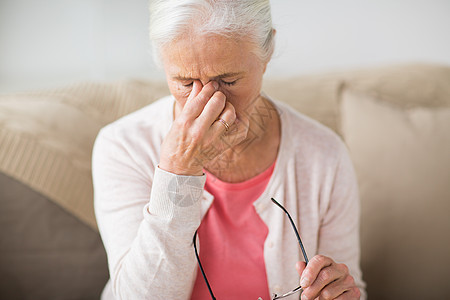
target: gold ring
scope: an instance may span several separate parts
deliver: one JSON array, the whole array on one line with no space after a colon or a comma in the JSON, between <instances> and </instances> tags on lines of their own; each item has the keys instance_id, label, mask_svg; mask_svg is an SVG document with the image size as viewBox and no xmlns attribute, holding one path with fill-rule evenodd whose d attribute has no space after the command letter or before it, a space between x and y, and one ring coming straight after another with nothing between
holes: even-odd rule
<instances>
[{"instance_id":1,"label":"gold ring","mask_svg":"<svg viewBox=\"0 0 450 300\"><path fill-rule=\"evenodd\" d=\"M220 117L217 121L221 122L224 126L226 131L228 131L230 128L229 124L224 120L221 118Z\"/></svg>"}]
</instances>

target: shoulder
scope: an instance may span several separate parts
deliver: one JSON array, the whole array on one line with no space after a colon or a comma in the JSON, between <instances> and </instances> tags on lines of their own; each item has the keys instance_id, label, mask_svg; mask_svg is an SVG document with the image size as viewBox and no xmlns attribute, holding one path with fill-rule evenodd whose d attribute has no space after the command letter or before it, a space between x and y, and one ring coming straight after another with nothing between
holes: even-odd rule
<instances>
[{"instance_id":1,"label":"shoulder","mask_svg":"<svg viewBox=\"0 0 450 300\"><path fill-rule=\"evenodd\" d=\"M109 124L101 129L96 139L101 141L103 137L119 141L141 139L146 136L150 135L154 135L158 136L163 135L169 130L171 125L173 116L172 112L174 100L172 96L166 96L149 105L127 115Z\"/></svg>"},{"instance_id":2,"label":"shoulder","mask_svg":"<svg viewBox=\"0 0 450 300\"><path fill-rule=\"evenodd\" d=\"M132 167L139 170L144 174L152 174L152 170L159 160L160 147L163 139L171 127L173 115L173 97L169 96L161 99L143 108L123 117L101 129L97 137L94 145L92 161L94 166L99 169L107 165L118 165Z\"/></svg>"}]
</instances>

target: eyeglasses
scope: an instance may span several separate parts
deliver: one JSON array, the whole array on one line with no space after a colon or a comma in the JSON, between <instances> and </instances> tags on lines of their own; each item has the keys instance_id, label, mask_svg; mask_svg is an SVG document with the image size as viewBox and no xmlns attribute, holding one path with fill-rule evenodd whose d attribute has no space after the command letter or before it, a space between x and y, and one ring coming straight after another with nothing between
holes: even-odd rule
<instances>
[{"instance_id":1,"label":"eyeglasses","mask_svg":"<svg viewBox=\"0 0 450 300\"><path fill-rule=\"evenodd\" d=\"M297 238L306 264L308 264L309 261L305 250L299 234L296 226L287 210L279 203L273 198L271 198L272 202L284 211L288 217ZM196 242L197 229L194 234L193 240L193 244L197 261L201 272L203 277L205 281L210 294L213 300L216 300L216 297L215 297L205 273L198 254ZM294 289L288 292L281 295L273 294L272 299L273 300L285 298L298 292L302 293L303 290L301 286L299 286ZM263 298L259 298L259 300Z\"/></svg>"}]
</instances>

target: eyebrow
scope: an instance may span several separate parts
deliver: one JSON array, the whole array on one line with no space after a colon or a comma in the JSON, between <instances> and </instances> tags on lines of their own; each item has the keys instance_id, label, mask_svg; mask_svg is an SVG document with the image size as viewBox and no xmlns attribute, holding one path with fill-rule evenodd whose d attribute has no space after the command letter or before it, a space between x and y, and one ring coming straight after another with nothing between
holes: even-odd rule
<instances>
[{"instance_id":1,"label":"eyebrow","mask_svg":"<svg viewBox=\"0 0 450 300\"><path fill-rule=\"evenodd\" d=\"M243 72L234 72L224 73L214 77L211 79L213 80L225 78L232 77L240 75L241 75L245 72L241 71ZM196 78L180 76L176 76L172 78L178 80L188 81L199 80Z\"/></svg>"}]
</instances>

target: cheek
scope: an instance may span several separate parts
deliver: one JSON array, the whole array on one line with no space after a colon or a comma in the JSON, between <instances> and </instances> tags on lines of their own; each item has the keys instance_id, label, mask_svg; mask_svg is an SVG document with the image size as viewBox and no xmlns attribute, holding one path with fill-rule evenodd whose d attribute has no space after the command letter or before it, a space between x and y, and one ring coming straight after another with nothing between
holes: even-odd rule
<instances>
[{"instance_id":1,"label":"cheek","mask_svg":"<svg viewBox=\"0 0 450 300\"><path fill-rule=\"evenodd\" d=\"M245 86L237 87L234 89L230 89L223 91L228 101L234 106L237 111L244 111L248 109L257 98L260 94L260 90L257 86L251 85L243 85Z\"/></svg>"},{"instance_id":2,"label":"cheek","mask_svg":"<svg viewBox=\"0 0 450 300\"><path fill-rule=\"evenodd\" d=\"M185 106L184 105L191 91L191 87L185 87L182 85L176 82L170 81L168 81L168 85L170 92L174 97L179 105Z\"/></svg>"}]
</instances>

